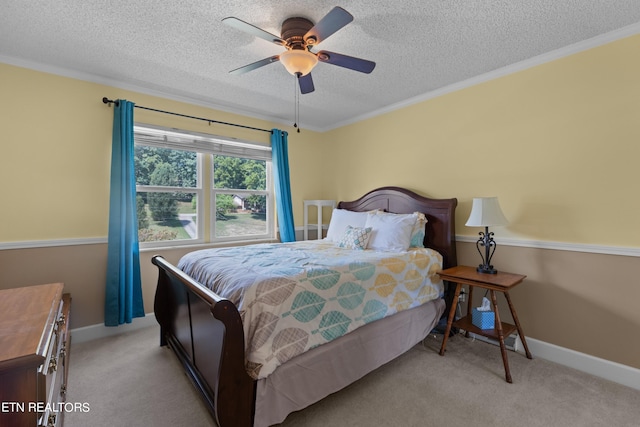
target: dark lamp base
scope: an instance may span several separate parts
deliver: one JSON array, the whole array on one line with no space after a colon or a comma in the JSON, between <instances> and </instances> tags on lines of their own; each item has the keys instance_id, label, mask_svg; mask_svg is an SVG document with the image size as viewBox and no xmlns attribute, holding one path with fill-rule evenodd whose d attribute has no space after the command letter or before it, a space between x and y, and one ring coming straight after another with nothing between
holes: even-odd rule
<instances>
[{"instance_id":1,"label":"dark lamp base","mask_svg":"<svg viewBox=\"0 0 640 427\"><path fill-rule=\"evenodd\" d=\"M476 247L482 259L483 263L478 266L477 271L484 274L496 274L498 270L495 270L491 264L491 260L495 251L496 247L496 243L493 239L493 233L488 231L488 226L485 227L485 232L479 232L480 237L476 243ZM484 254L481 250L481 246L485 249Z\"/></svg>"},{"instance_id":2,"label":"dark lamp base","mask_svg":"<svg viewBox=\"0 0 640 427\"><path fill-rule=\"evenodd\" d=\"M481 273L490 274L495 274L499 271L495 270L492 265L479 265L477 268L477 272Z\"/></svg>"}]
</instances>

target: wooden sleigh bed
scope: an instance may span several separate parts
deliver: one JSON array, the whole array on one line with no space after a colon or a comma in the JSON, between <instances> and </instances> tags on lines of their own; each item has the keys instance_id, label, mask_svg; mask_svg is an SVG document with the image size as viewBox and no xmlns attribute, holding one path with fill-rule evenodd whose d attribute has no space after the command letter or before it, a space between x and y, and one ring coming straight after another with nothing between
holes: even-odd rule
<instances>
[{"instance_id":1,"label":"wooden sleigh bed","mask_svg":"<svg viewBox=\"0 0 640 427\"><path fill-rule=\"evenodd\" d=\"M201 395L213 418L220 427L264 427L282 422L287 414L304 408L345 387L380 366L401 355L423 339L431 331L445 311L446 296L369 323L330 342L311 349L279 366L266 378L254 379L247 373L243 322L237 307L230 301L220 296L159 256L154 256L152 261L159 269L154 311L161 328L161 345L169 345L182 363L186 372ZM427 219L424 241L424 247L433 249L442 255L442 269L457 265L455 238L455 217L456 199L430 199L400 187L384 187L372 191L354 201L340 202L337 208L357 212L379 210L399 214L424 213Z\"/></svg>"}]
</instances>

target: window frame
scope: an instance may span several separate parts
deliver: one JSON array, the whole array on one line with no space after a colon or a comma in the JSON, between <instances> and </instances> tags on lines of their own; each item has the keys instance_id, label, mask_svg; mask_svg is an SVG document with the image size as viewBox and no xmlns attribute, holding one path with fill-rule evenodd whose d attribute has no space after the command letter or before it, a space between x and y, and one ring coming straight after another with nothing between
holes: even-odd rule
<instances>
[{"instance_id":1,"label":"window frame","mask_svg":"<svg viewBox=\"0 0 640 427\"><path fill-rule=\"evenodd\" d=\"M215 135L140 123L134 123L134 145L156 147L174 150L190 151L197 153L197 182L196 187L185 187L136 185L136 192L195 193L197 198L196 211L197 239L181 239L144 242L140 242L141 249L159 247L174 247L205 244L261 241L275 239L275 200L273 186L271 147L268 145ZM216 194L258 194L266 196L266 233L256 235L216 237ZM264 190L214 188L214 155L218 155L265 161L266 184Z\"/></svg>"}]
</instances>

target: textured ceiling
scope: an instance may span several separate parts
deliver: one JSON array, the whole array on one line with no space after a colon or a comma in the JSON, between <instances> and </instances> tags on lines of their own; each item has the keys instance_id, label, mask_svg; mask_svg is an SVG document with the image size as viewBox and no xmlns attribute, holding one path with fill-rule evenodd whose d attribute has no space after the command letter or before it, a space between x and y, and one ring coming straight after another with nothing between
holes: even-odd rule
<instances>
[{"instance_id":1,"label":"textured ceiling","mask_svg":"<svg viewBox=\"0 0 640 427\"><path fill-rule=\"evenodd\" d=\"M335 6L341 6L354 16L354 21L321 43L318 48L375 61L378 65L370 75L323 63L318 64L312 73L316 91L300 96L300 124L303 128L326 130L378 113L501 69L614 32L624 35L640 32L640 0L368 0L325 1L207 0L2 0L0 11L0 61L98 82L288 124L294 120L295 79L277 62L242 75L229 75L230 70L282 52L283 48L225 25L220 20L233 16L279 36L281 22L292 16L301 16L317 22Z\"/></svg>"}]
</instances>

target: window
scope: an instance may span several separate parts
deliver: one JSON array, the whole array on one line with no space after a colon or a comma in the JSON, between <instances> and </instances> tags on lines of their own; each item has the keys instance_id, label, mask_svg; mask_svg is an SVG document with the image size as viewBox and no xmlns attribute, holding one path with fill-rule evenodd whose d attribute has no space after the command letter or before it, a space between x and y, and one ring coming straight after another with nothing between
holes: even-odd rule
<instances>
[{"instance_id":1,"label":"window","mask_svg":"<svg viewBox=\"0 0 640 427\"><path fill-rule=\"evenodd\" d=\"M261 239L273 237L274 231L272 215L271 150L268 146L223 138L211 135L162 128L146 125L136 125L134 129L135 147L135 169L139 239L142 247L195 243Z\"/></svg>"}]
</instances>

